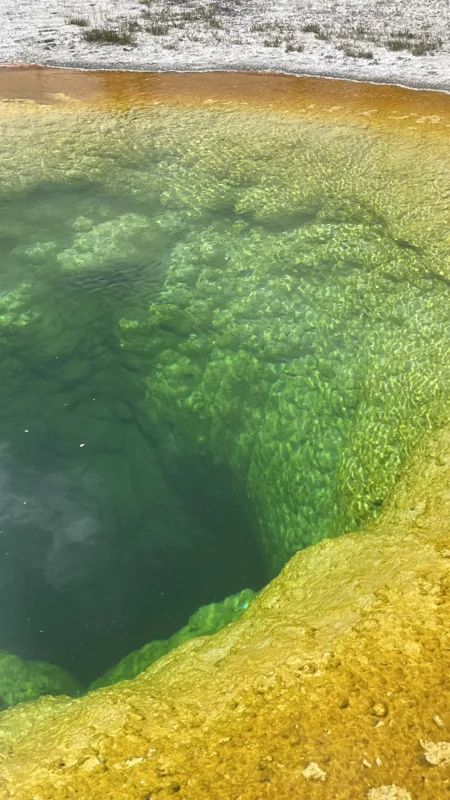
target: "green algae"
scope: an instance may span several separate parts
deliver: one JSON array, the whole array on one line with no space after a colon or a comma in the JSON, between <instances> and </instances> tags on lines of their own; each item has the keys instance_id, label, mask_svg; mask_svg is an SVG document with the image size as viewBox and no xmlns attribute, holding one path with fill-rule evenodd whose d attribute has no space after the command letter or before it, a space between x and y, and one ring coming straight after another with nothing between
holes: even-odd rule
<instances>
[{"instance_id":1,"label":"green algae","mask_svg":"<svg viewBox=\"0 0 450 800\"><path fill-rule=\"evenodd\" d=\"M81 685L66 671L52 664L39 661L24 661L16 655L0 650L0 695L1 709L21 703L34 700L43 695L62 695L77 696L81 694Z\"/></svg>"},{"instance_id":2,"label":"green algae","mask_svg":"<svg viewBox=\"0 0 450 800\"><path fill-rule=\"evenodd\" d=\"M2 153L0 324L2 387L1 434L21 456L26 428L37 450L52 447L52 469L81 477L84 491L99 508L106 527L115 528L114 547L139 526L132 546L138 554L153 552L163 560L166 540L188 553L194 540L208 542L203 528L189 519L168 483L186 461L208 459L213 471L228 467L236 496L245 506L270 576L280 569L294 552L320 540L360 528L379 513L402 468L422 438L448 420L450 246L448 236L450 165L446 145L354 125L245 111L158 108L151 111L83 113L69 118L56 114L31 130L22 118L2 123L10 143L7 159ZM129 656L104 677L107 682L132 676L168 650L171 637L160 638ZM177 529L169 535L162 522L155 537L139 520L150 517L157 498L176 509Z\"/></svg>"},{"instance_id":3,"label":"green algae","mask_svg":"<svg viewBox=\"0 0 450 800\"><path fill-rule=\"evenodd\" d=\"M248 588L219 602L215 602L201 607L190 618L187 624L166 640L153 641L124 657L120 662L91 684L89 691L124 680L129 680L142 672L157 660L184 642L196 637L212 635L241 617L255 597L255 593ZM16 704L35 700L41 696L50 695L54 696L63 695L75 697L81 695L83 690L81 684L66 671L55 665L40 661L26 661L6 651L0 651L0 711Z\"/></svg>"},{"instance_id":4,"label":"green algae","mask_svg":"<svg viewBox=\"0 0 450 800\"><path fill-rule=\"evenodd\" d=\"M419 255L396 244L378 229L356 224L314 223L276 234L241 221L225 227L222 222L202 229L201 233L175 248L161 300L168 304L151 308L150 322L146 324L145 354L151 354L154 334L158 342L147 382L148 407L156 424L163 420L182 433L177 442L201 452L213 452L217 459L229 464L253 509L269 561L279 568L295 549L358 527L378 513L406 458L422 435L440 423L445 414L450 374L448 366L447 291L425 278L425 266ZM124 345L136 354L135 328L122 319ZM171 331L164 340L163 328L178 331L178 341ZM395 278L402 269L408 276L403 280Z\"/></svg>"},{"instance_id":5,"label":"green algae","mask_svg":"<svg viewBox=\"0 0 450 800\"><path fill-rule=\"evenodd\" d=\"M191 616L189 622L167 640L154 641L145 645L138 650L127 655L116 665L109 670L101 677L92 683L90 690L114 684L123 680L129 680L142 672L163 656L184 642L196 637L212 635L241 617L256 595L252 590L245 589L240 592L227 598L221 602L212 603L202 607Z\"/></svg>"}]
</instances>

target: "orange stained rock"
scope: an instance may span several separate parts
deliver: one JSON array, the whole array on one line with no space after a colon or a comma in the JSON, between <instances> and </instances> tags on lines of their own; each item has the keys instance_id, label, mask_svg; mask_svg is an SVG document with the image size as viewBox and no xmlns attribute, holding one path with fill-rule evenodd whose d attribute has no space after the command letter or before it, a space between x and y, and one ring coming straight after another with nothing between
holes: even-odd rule
<instances>
[{"instance_id":1,"label":"orange stained rock","mask_svg":"<svg viewBox=\"0 0 450 800\"><path fill-rule=\"evenodd\" d=\"M326 541L296 555L238 622L213 637L188 642L135 679L78 699L44 698L33 704L19 706L0 715L0 798L19 800L164 800L175 797L185 800L320 800L443 800L450 796L449 619L450 572L450 427L421 449L382 517L364 532Z\"/></svg>"},{"instance_id":2,"label":"orange stained rock","mask_svg":"<svg viewBox=\"0 0 450 800\"><path fill-rule=\"evenodd\" d=\"M127 109L165 103L188 105L222 105L280 111L368 125L374 125L416 131L423 135L424 131L441 132L448 137L450 126L450 95L443 92L418 91L396 86L327 79L258 73L226 72L200 73L162 73L99 71L85 71L66 69L16 66L0 67L0 105L14 101L33 101L44 110L52 106Z\"/></svg>"}]
</instances>

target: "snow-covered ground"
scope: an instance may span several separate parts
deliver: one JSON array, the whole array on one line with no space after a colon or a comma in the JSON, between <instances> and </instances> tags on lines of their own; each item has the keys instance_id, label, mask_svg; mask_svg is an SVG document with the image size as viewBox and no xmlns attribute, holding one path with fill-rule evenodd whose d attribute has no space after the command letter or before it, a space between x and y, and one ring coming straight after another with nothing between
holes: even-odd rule
<instances>
[{"instance_id":1,"label":"snow-covered ground","mask_svg":"<svg viewBox=\"0 0 450 800\"><path fill-rule=\"evenodd\" d=\"M450 0L238 0L67 0L0 0L0 63L23 62L88 68L166 70L246 69L353 78L450 90ZM91 36L94 28L102 32L115 31L125 38L119 43L86 40L85 35Z\"/></svg>"}]
</instances>

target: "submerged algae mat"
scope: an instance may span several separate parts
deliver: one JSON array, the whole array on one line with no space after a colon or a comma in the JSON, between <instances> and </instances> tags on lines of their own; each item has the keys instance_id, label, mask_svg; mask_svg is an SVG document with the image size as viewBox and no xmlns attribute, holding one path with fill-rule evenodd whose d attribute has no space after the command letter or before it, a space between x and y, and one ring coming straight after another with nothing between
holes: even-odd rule
<instances>
[{"instance_id":1,"label":"submerged algae mat","mask_svg":"<svg viewBox=\"0 0 450 800\"><path fill-rule=\"evenodd\" d=\"M444 95L330 81L254 76L180 76L17 70L11 83L19 97L4 99L1 171L5 201L3 237L10 254L3 266L3 329L5 337L33 337L32 361L59 358L83 360L62 379L82 382L94 365L88 348L107 359L116 343L122 367L144 394L142 415L168 468L197 456L226 466L253 517L256 534L270 572L274 574L294 551L318 540L358 528L377 514L412 448L446 418L450 382L448 308L450 285L450 145L450 98ZM59 442L66 434L57 369L51 368L52 386L39 385L46 396L55 394ZM74 442L59 447L73 453Z\"/></svg>"},{"instance_id":2,"label":"submerged algae mat","mask_svg":"<svg viewBox=\"0 0 450 800\"><path fill-rule=\"evenodd\" d=\"M197 607L245 588L257 589L298 550L323 539L358 530L377 517L416 448L448 421L450 250L450 99L447 95L338 82L253 75L147 75L24 69L0 72L0 434L4 504L1 509L3 555L0 564L2 599L0 646L23 658L51 660L87 683L131 651L156 638L169 639ZM164 597L178 598L178 609L168 612ZM27 601L15 591L25 585Z\"/></svg>"},{"instance_id":3,"label":"submerged algae mat","mask_svg":"<svg viewBox=\"0 0 450 800\"><path fill-rule=\"evenodd\" d=\"M0 798L20 800L60 800L69 798L151 800L176 796L188 800L261 800L265 798L313 800L444 800L450 788L449 638L450 556L450 431L448 427L421 448L380 518L362 533L324 541L296 555L258 597L242 619L211 638L192 640L165 657L137 679L91 693L84 699L42 698L32 705L20 705L0 715Z\"/></svg>"}]
</instances>

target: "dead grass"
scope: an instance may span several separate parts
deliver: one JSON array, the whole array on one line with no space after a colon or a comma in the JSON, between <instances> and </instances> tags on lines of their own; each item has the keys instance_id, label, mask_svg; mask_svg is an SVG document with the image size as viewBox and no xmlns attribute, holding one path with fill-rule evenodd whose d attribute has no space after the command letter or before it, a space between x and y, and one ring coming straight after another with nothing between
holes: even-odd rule
<instances>
[{"instance_id":1,"label":"dead grass","mask_svg":"<svg viewBox=\"0 0 450 800\"><path fill-rule=\"evenodd\" d=\"M342 46L342 50L346 56L353 58L367 59L368 60L373 59L373 52L369 50L365 50L361 48L357 48L350 46Z\"/></svg>"},{"instance_id":2,"label":"dead grass","mask_svg":"<svg viewBox=\"0 0 450 800\"><path fill-rule=\"evenodd\" d=\"M307 33L314 33L317 39L327 41L331 38L329 32L325 30L322 26L317 23L309 23L302 27L302 32Z\"/></svg>"},{"instance_id":3,"label":"dead grass","mask_svg":"<svg viewBox=\"0 0 450 800\"><path fill-rule=\"evenodd\" d=\"M88 27L90 23L88 19L87 19L83 17L75 16L73 17L72 17L67 20L68 24L77 26L82 27Z\"/></svg>"},{"instance_id":4,"label":"dead grass","mask_svg":"<svg viewBox=\"0 0 450 800\"><path fill-rule=\"evenodd\" d=\"M158 23L154 23L145 27L145 31L155 36L165 36L169 34L170 27L166 24Z\"/></svg>"},{"instance_id":5,"label":"dead grass","mask_svg":"<svg viewBox=\"0 0 450 800\"><path fill-rule=\"evenodd\" d=\"M283 42L283 41L281 36L274 36L269 39L265 39L264 42L264 46L267 47L280 47Z\"/></svg>"},{"instance_id":6,"label":"dead grass","mask_svg":"<svg viewBox=\"0 0 450 800\"><path fill-rule=\"evenodd\" d=\"M145 30L155 35L166 35L172 29L184 29L188 23L199 23L212 30L218 30L222 28L220 16L223 13L229 13L231 6L222 5L220 2L214 2L207 5L194 8L188 8L180 10L171 10L168 8L152 10L151 5L152 0L140 0L146 8L142 11L142 15L149 23ZM167 29L163 34L162 28ZM158 28L161 28L158 34Z\"/></svg>"},{"instance_id":7,"label":"dead grass","mask_svg":"<svg viewBox=\"0 0 450 800\"><path fill-rule=\"evenodd\" d=\"M442 45L441 41L434 42L430 42L422 41L414 44L410 49L411 53L416 56L427 55L436 52Z\"/></svg>"},{"instance_id":8,"label":"dead grass","mask_svg":"<svg viewBox=\"0 0 450 800\"><path fill-rule=\"evenodd\" d=\"M283 32L291 30L292 26L286 23L278 21L266 21L253 24L250 28L251 32L279 32Z\"/></svg>"},{"instance_id":9,"label":"dead grass","mask_svg":"<svg viewBox=\"0 0 450 800\"><path fill-rule=\"evenodd\" d=\"M412 54L417 56L426 55L434 52L442 46L442 42L440 40L433 42L426 40L415 41L409 37L407 38L391 38L386 43L386 47L393 52L409 51Z\"/></svg>"},{"instance_id":10,"label":"dead grass","mask_svg":"<svg viewBox=\"0 0 450 800\"><path fill-rule=\"evenodd\" d=\"M316 23L309 23L302 27L302 31L305 33L314 33L317 35L322 31L321 26Z\"/></svg>"},{"instance_id":11,"label":"dead grass","mask_svg":"<svg viewBox=\"0 0 450 800\"><path fill-rule=\"evenodd\" d=\"M414 40L415 38L415 34L408 30L402 30L404 31L399 31L390 34L390 37L394 39L403 40Z\"/></svg>"},{"instance_id":12,"label":"dead grass","mask_svg":"<svg viewBox=\"0 0 450 800\"><path fill-rule=\"evenodd\" d=\"M124 29L118 30L112 28L100 27L96 27L83 32L83 39L90 43L108 44L127 45L133 45L135 42L135 38L132 32Z\"/></svg>"}]
</instances>

